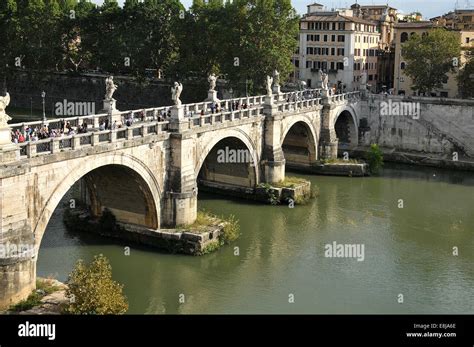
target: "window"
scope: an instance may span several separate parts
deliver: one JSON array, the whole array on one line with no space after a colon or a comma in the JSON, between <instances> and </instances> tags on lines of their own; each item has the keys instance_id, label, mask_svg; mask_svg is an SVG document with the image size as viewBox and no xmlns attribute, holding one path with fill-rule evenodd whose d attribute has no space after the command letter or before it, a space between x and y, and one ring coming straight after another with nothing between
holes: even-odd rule
<instances>
[{"instance_id":1,"label":"window","mask_svg":"<svg viewBox=\"0 0 474 347\"><path fill-rule=\"evenodd\" d=\"M315 36L315 41L319 42L320 40L320 35L318 34L316 35Z\"/></svg>"},{"instance_id":2,"label":"window","mask_svg":"<svg viewBox=\"0 0 474 347\"><path fill-rule=\"evenodd\" d=\"M341 42L345 42L345 36L343 35L338 35L338 40L336 41Z\"/></svg>"},{"instance_id":3,"label":"window","mask_svg":"<svg viewBox=\"0 0 474 347\"><path fill-rule=\"evenodd\" d=\"M299 69L299 60L294 60L294 64L296 68L297 66Z\"/></svg>"},{"instance_id":4,"label":"window","mask_svg":"<svg viewBox=\"0 0 474 347\"><path fill-rule=\"evenodd\" d=\"M406 66L406 63L404 62L402 62L400 66L401 69L404 70Z\"/></svg>"},{"instance_id":5,"label":"window","mask_svg":"<svg viewBox=\"0 0 474 347\"><path fill-rule=\"evenodd\" d=\"M332 30L336 30L336 23L333 22L332 25Z\"/></svg>"},{"instance_id":6,"label":"window","mask_svg":"<svg viewBox=\"0 0 474 347\"><path fill-rule=\"evenodd\" d=\"M368 77L369 82L370 81L373 81L373 75L370 74Z\"/></svg>"},{"instance_id":7,"label":"window","mask_svg":"<svg viewBox=\"0 0 474 347\"><path fill-rule=\"evenodd\" d=\"M338 62L337 65L337 70L344 70L344 66L343 62Z\"/></svg>"},{"instance_id":8,"label":"window","mask_svg":"<svg viewBox=\"0 0 474 347\"><path fill-rule=\"evenodd\" d=\"M331 55L333 55L334 57L335 53L335 49L333 46L331 49Z\"/></svg>"},{"instance_id":9,"label":"window","mask_svg":"<svg viewBox=\"0 0 474 347\"><path fill-rule=\"evenodd\" d=\"M328 40L328 35L324 35L324 42L327 42Z\"/></svg>"},{"instance_id":10,"label":"window","mask_svg":"<svg viewBox=\"0 0 474 347\"><path fill-rule=\"evenodd\" d=\"M310 61L306 61L306 68L311 68L312 62Z\"/></svg>"},{"instance_id":11,"label":"window","mask_svg":"<svg viewBox=\"0 0 474 347\"><path fill-rule=\"evenodd\" d=\"M345 23L338 23L338 30L345 30Z\"/></svg>"},{"instance_id":12,"label":"window","mask_svg":"<svg viewBox=\"0 0 474 347\"><path fill-rule=\"evenodd\" d=\"M332 42L336 42L336 35L331 35L331 40Z\"/></svg>"},{"instance_id":13,"label":"window","mask_svg":"<svg viewBox=\"0 0 474 347\"><path fill-rule=\"evenodd\" d=\"M335 70L335 62L331 62L330 64L330 68L331 70Z\"/></svg>"},{"instance_id":14,"label":"window","mask_svg":"<svg viewBox=\"0 0 474 347\"><path fill-rule=\"evenodd\" d=\"M466 44L469 44L470 43L470 39L468 36L466 39Z\"/></svg>"},{"instance_id":15,"label":"window","mask_svg":"<svg viewBox=\"0 0 474 347\"><path fill-rule=\"evenodd\" d=\"M308 34L306 39L307 41L311 41L311 36L313 36Z\"/></svg>"},{"instance_id":16,"label":"window","mask_svg":"<svg viewBox=\"0 0 474 347\"><path fill-rule=\"evenodd\" d=\"M401 43L402 43L408 40L408 34L407 32L403 32L401 35Z\"/></svg>"}]
</instances>

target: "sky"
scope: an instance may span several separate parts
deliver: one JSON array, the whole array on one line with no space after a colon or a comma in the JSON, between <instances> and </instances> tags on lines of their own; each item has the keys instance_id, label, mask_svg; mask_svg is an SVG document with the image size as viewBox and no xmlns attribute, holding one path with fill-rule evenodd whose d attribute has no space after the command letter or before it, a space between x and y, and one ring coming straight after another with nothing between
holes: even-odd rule
<instances>
[{"instance_id":1,"label":"sky","mask_svg":"<svg viewBox=\"0 0 474 347\"><path fill-rule=\"evenodd\" d=\"M408 13L418 11L422 13L424 18L427 19L446 13L454 9L456 2L456 0L389 0L358 0L357 2L362 5L373 5L388 4L403 13ZM320 3L327 6L328 10L335 7L348 7L357 1L353 0L313 0L292 0L292 4L300 14L305 13L307 5L314 2ZM457 0L458 8L474 8L474 0ZM193 0L181 0L185 7L189 7ZM102 4L103 0L93 0L91 1L97 4ZM124 0L118 0L119 4L123 4Z\"/></svg>"}]
</instances>

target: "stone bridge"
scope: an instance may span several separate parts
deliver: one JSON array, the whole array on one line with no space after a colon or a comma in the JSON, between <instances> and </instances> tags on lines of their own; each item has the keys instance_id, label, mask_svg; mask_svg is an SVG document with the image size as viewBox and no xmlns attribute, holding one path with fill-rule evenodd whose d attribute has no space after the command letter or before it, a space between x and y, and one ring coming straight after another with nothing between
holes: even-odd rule
<instances>
[{"instance_id":1,"label":"stone bridge","mask_svg":"<svg viewBox=\"0 0 474 347\"><path fill-rule=\"evenodd\" d=\"M221 101L218 112L211 111L211 102L119 112L115 110L107 113L67 119L73 127L88 123L88 132L69 136L64 136L18 144L6 144L1 147L0 244L4 253L0 258L0 307L5 307L27 296L35 286L37 257L43 234L54 211L67 192L76 184L82 184L92 214L99 217L106 207L121 222L155 229L192 223L196 219L198 185L213 182L234 186L246 187L250 191L263 182L277 182L284 179L286 166L306 168L322 158L337 157L338 144L347 147L358 146L359 92L321 97L321 90L306 90L269 96L255 96ZM135 114L139 120L130 126L100 131L99 124L107 119L126 118ZM11 129L23 131L28 127L42 127L44 121L9 125ZM218 158L223 153L248 153L247 161ZM59 119L44 122L51 128L59 128ZM169 111L171 115L164 121L159 119L160 114ZM15 255L14 247L21 248Z\"/></svg>"}]
</instances>

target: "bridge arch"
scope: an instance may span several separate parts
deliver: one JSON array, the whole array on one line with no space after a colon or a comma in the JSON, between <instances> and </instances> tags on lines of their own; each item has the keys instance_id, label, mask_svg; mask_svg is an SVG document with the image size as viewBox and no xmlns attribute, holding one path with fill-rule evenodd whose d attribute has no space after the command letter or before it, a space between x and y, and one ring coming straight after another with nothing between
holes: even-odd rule
<instances>
[{"instance_id":1,"label":"bridge arch","mask_svg":"<svg viewBox=\"0 0 474 347\"><path fill-rule=\"evenodd\" d=\"M145 204L146 215L144 223L146 227L155 228L159 228L160 224L160 209L161 189L155 177L151 171L144 163L130 155L122 154L106 154L92 160L87 157L77 162L66 172L58 177L59 182L46 199L46 201L38 219L34 224L33 233L34 231L35 244L40 247L41 241L47 226L52 215L61 200L74 184L91 173L97 172L99 176L107 171L116 176L120 174L122 178L126 176L129 182L135 181L132 189L137 189L134 194L142 194Z\"/></svg>"},{"instance_id":2,"label":"bridge arch","mask_svg":"<svg viewBox=\"0 0 474 347\"><path fill-rule=\"evenodd\" d=\"M307 116L298 115L300 116L292 116L290 121L284 128L281 138L281 146L285 157L286 165L290 166L295 165L309 165L315 162L318 158L318 146L319 140L313 124Z\"/></svg>"},{"instance_id":3,"label":"bridge arch","mask_svg":"<svg viewBox=\"0 0 474 347\"><path fill-rule=\"evenodd\" d=\"M216 164L222 158L227 159L222 164L222 171L219 175L223 179L227 172L233 171L234 175L240 171L240 180L229 181L224 179L222 183L253 187L259 184L259 175L260 177L259 165L260 159L257 147L250 137L242 129L227 129L225 131L212 134L206 135L210 137L207 141L201 138L205 144L203 145L195 165L195 177L198 182L209 170L208 166ZM240 164L232 169L225 170L225 164ZM244 182L245 169L248 173L248 182ZM216 174L213 178L217 178Z\"/></svg>"},{"instance_id":4,"label":"bridge arch","mask_svg":"<svg viewBox=\"0 0 474 347\"><path fill-rule=\"evenodd\" d=\"M339 149L347 149L356 147L358 144L358 120L357 114L354 108L350 106L347 106L340 110L332 123L332 127L335 131L337 137L339 141Z\"/></svg>"}]
</instances>

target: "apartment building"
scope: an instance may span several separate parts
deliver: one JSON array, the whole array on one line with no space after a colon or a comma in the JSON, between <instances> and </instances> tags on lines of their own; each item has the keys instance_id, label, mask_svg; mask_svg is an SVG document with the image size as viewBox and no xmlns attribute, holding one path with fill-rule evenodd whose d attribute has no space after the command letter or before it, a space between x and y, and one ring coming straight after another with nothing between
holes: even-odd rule
<instances>
[{"instance_id":1,"label":"apartment building","mask_svg":"<svg viewBox=\"0 0 474 347\"><path fill-rule=\"evenodd\" d=\"M460 30L469 31L474 30L474 9L458 9L448 13L444 15L435 17L429 20L437 25L456 30Z\"/></svg>"},{"instance_id":2,"label":"apartment building","mask_svg":"<svg viewBox=\"0 0 474 347\"><path fill-rule=\"evenodd\" d=\"M340 88L347 91L356 90L360 87L361 74L366 74L368 87L375 89L378 80L377 51L381 40L377 23L354 16L353 11L348 9L325 11L323 5L315 3L308 6L308 13L303 16L300 22L299 45L299 52L294 58L296 69L297 78L306 82L308 87L316 87L320 86L319 70L325 71L328 75L330 85L336 89Z\"/></svg>"},{"instance_id":3,"label":"apartment building","mask_svg":"<svg viewBox=\"0 0 474 347\"><path fill-rule=\"evenodd\" d=\"M394 86L396 94L413 95L417 94L411 89L412 83L411 78L405 74L405 70L407 63L401 54L401 45L409 39L411 35L426 35L427 32L436 27L439 27L435 21L424 21L422 22L398 23L395 27L395 57ZM454 98L459 96L457 79L456 81L457 70L455 73L447 73L448 77L442 87L434 92L435 96ZM463 48L461 59L458 64L460 69L467 61L465 48L474 47L474 31L456 30L456 33L458 33L460 42Z\"/></svg>"}]
</instances>

